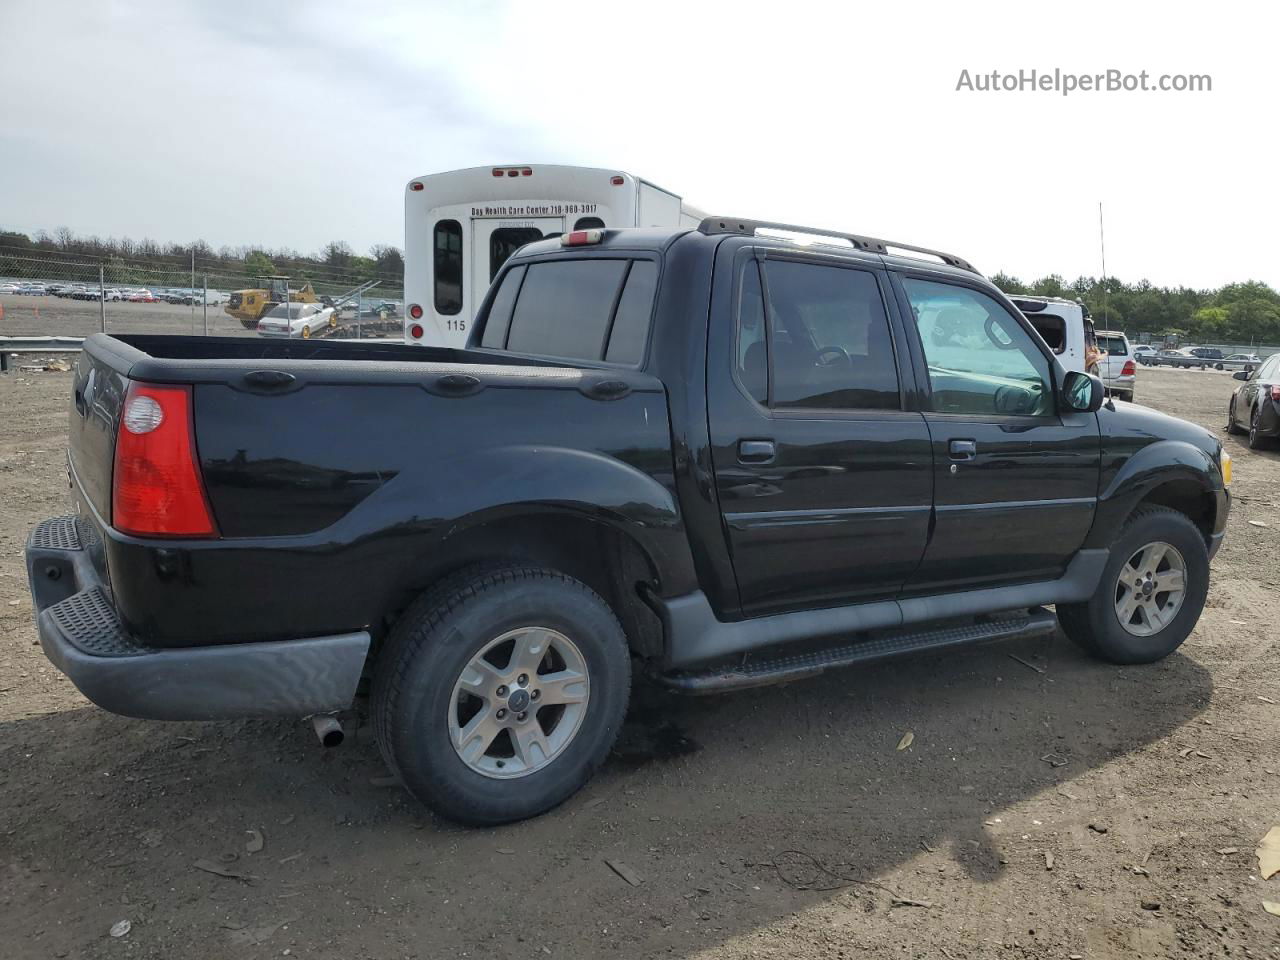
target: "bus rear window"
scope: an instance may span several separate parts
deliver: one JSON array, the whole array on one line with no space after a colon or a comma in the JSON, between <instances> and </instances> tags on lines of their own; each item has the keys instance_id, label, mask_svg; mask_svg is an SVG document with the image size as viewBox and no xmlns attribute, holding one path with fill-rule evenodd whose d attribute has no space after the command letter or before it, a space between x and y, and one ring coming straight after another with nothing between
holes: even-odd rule
<instances>
[{"instance_id":1,"label":"bus rear window","mask_svg":"<svg viewBox=\"0 0 1280 960\"><path fill-rule=\"evenodd\" d=\"M463 304L463 241L461 223L456 220L441 220L435 225L433 266L434 280L434 303L436 312L443 315L455 315L461 312Z\"/></svg>"},{"instance_id":2,"label":"bus rear window","mask_svg":"<svg viewBox=\"0 0 1280 960\"><path fill-rule=\"evenodd\" d=\"M657 282L657 264L650 260L586 258L555 260L518 265L503 275L484 323L481 346L560 358L634 364L643 358Z\"/></svg>"}]
</instances>

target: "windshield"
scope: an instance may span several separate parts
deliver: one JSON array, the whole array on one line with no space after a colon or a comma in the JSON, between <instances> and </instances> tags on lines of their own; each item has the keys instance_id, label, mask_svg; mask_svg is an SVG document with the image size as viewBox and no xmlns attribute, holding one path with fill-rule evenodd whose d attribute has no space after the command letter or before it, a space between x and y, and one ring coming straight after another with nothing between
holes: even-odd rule
<instances>
[{"instance_id":1,"label":"windshield","mask_svg":"<svg viewBox=\"0 0 1280 960\"><path fill-rule=\"evenodd\" d=\"M304 304L279 304L266 314L264 318L279 319L295 319L312 315L315 309L312 305Z\"/></svg>"}]
</instances>

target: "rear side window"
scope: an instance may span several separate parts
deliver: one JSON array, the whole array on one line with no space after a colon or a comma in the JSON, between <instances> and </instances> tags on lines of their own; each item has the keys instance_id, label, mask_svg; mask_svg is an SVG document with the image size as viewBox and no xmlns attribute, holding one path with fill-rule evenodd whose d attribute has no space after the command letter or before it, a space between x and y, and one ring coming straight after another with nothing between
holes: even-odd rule
<instances>
[{"instance_id":1,"label":"rear side window","mask_svg":"<svg viewBox=\"0 0 1280 960\"><path fill-rule=\"evenodd\" d=\"M658 264L651 260L585 258L518 264L503 274L482 328L480 346L553 357L636 365L644 358L658 280Z\"/></svg>"},{"instance_id":2,"label":"rear side window","mask_svg":"<svg viewBox=\"0 0 1280 960\"><path fill-rule=\"evenodd\" d=\"M627 263L623 260L583 259L541 262L529 265L512 317L507 346L512 351L576 359L599 360Z\"/></svg>"},{"instance_id":3,"label":"rear side window","mask_svg":"<svg viewBox=\"0 0 1280 960\"><path fill-rule=\"evenodd\" d=\"M455 315L461 312L462 306L463 260L463 241L461 223L456 220L443 220L436 223L434 231L434 256L433 261L434 283L434 302L436 312L443 315Z\"/></svg>"}]
</instances>

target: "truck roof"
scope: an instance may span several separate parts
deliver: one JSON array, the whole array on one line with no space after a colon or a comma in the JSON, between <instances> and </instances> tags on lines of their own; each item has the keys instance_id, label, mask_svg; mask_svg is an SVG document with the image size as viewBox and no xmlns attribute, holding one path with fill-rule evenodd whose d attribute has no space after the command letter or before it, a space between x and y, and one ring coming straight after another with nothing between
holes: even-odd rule
<instances>
[{"instance_id":1,"label":"truck roof","mask_svg":"<svg viewBox=\"0 0 1280 960\"><path fill-rule=\"evenodd\" d=\"M695 230L687 227L602 228L599 242L589 244L591 248L663 250L680 237L693 233L714 237L729 235L749 237L755 242L781 248L819 248L823 252L910 269L923 267L933 271L971 280L975 277L986 280L970 263L957 256L928 248L825 229L735 218L706 217ZM522 246L513 258L547 254L566 249L563 238L549 238Z\"/></svg>"}]
</instances>

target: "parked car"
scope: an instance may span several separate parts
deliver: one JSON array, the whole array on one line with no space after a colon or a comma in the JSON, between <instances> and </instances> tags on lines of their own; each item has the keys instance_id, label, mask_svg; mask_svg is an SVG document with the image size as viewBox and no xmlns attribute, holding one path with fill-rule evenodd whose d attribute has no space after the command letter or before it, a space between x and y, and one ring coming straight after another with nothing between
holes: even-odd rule
<instances>
[{"instance_id":1,"label":"parked car","mask_svg":"<svg viewBox=\"0 0 1280 960\"><path fill-rule=\"evenodd\" d=\"M1162 349L1149 361L1153 366L1166 366L1206 369L1209 361L1196 356L1185 349Z\"/></svg>"},{"instance_id":2,"label":"parked car","mask_svg":"<svg viewBox=\"0 0 1280 960\"><path fill-rule=\"evenodd\" d=\"M12 295L17 293L18 289L18 285L14 283L0 283L0 295Z\"/></svg>"},{"instance_id":3,"label":"parked car","mask_svg":"<svg viewBox=\"0 0 1280 960\"><path fill-rule=\"evenodd\" d=\"M1220 370L1242 370L1249 371L1262 364L1262 359L1255 354L1237 353L1228 355L1214 364L1214 368Z\"/></svg>"},{"instance_id":4,"label":"parked car","mask_svg":"<svg viewBox=\"0 0 1280 960\"><path fill-rule=\"evenodd\" d=\"M1223 359L1224 355L1222 351L1217 348L1197 347L1188 349L1190 354L1203 360L1212 361L1217 361Z\"/></svg>"},{"instance_id":5,"label":"parked car","mask_svg":"<svg viewBox=\"0 0 1280 960\"><path fill-rule=\"evenodd\" d=\"M207 719L263 715L310 717L329 736L366 676L380 749L407 789L444 815L475 825L511 821L544 812L576 792L611 751L625 715L634 663L677 691L710 692L794 679L895 654L1064 630L1089 653L1117 664L1154 662L1178 648L1199 619L1229 510L1230 459L1206 429L1132 404L1105 405L1099 378L1065 369L1013 303L958 256L934 253L946 263L877 253L886 243L850 234L851 247L821 246L765 235L778 225L709 218L696 229L588 229L525 245L503 264L461 350L391 344L91 334L77 359L69 433L73 515L41 522L28 540L27 564L43 650L93 702L136 718Z\"/></svg>"},{"instance_id":6,"label":"parked car","mask_svg":"<svg viewBox=\"0 0 1280 960\"><path fill-rule=\"evenodd\" d=\"M1099 365L1099 372L1104 384L1110 393L1126 401L1132 402L1134 398L1136 379L1136 363L1132 355L1129 341L1122 331L1096 331L1096 341L1101 354Z\"/></svg>"},{"instance_id":7,"label":"parked car","mask_svg":"<svg viewBox=\"0 0 1280 960\"><path fill-rule=\"evenodd\" d=\"M143 289L131 293L127 298L128 302L135 303L153 303L160 302L159 298L149 290Z\"/></svg>"},{"instance_id":8,"label":"parked car","mask_svg":"<svg viewBox=\"0 0 1280 960\"><path fill-rule=\"evenodd\" d=\"M337 314L334 308L318 303L301 303L279 304L267 312L258 322L257 331L260 335L270 337L297 337L308 339L328 327L337 327Z\"/></svg>"},{"instance_id":9,"label":"parked car","mask_svg":"<svg viewBox=\"0 0 1280 960\"><path fill-rule=\"evenodd\" d=\"M1132 347L1134 358L1137 362L1145 365L1150 363L1151 359L1157 352L1156 348L1149 344L1139 344Z\"/></svg>"},{"instance_id":10,"label":"parked car","mask_svg":"<svg viewBox=\"0 0 1280 960\"><path fill-rule=\"evenodd\" d=\"M47 289L45 285L40 283L25 282L19 285L16 292L21 295L41 296L46 295Z\"/></svg>"},{"instance_id":11,"label":"parked car","mask_svg":"<svg viewBox=\"0 0 1280 960\"><path fill-rule=\"evenodd\" d=\"M1228 433L1237 434L1247 433L1249 447L1254 450L1269 447L1280 433L1280 354L1274 354L1265 360L1260 366L1249 371L1240 371L1233 374L1234 379L1244 382L1234 390L1229 402L1227 428Z\"/></svg>"}]
</instances>

